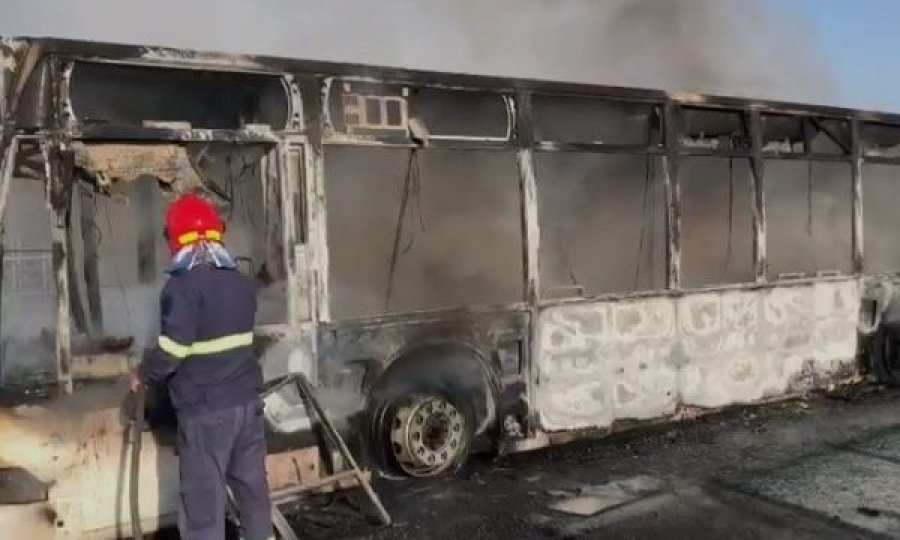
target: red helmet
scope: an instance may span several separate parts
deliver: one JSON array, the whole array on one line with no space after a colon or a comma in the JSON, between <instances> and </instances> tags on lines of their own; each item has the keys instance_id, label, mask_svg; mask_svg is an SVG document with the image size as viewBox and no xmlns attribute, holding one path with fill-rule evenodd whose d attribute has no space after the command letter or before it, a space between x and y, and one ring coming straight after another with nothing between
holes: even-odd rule
<instances>
[{"instance_id":1,"label":"red helmet","mask_svg":"<svg viewBox=\"0 0 900 540\"><path fill-rule=\"evenodd\" d=\"M181 196L168 207L165 218L165 235L172 253L177 253L181 248L202 240L221 242L224 231L224 225L218 213L212 204L203 198L195 194L190 193Z\"/></svg>"}]
</instances>

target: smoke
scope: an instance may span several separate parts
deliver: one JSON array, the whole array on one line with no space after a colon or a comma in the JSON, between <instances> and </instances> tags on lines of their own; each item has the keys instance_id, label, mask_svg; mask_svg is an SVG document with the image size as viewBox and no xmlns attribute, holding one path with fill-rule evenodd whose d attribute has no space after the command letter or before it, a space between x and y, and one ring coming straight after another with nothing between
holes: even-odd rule
<instances>
[{"instance_id":1,"label":"smoke","mask_svg":"<svg viewBox=\"0 0 900 540\"><path fill-rule=\"evenodd\" d=\"M38 4L25 0L5 0L0 33L50 35L89 39L275 55L462 72L648 87L816 102L838 102L840 97L830 83L823 55L816 49L814 33L808 22L784 4L768 1L712 0L572 0L561 2L549 0L440 0L424 3L413 0L346 0L325 5L315 1L281 0L253 3L237 0L135 3L124 11L116 0L92 0Z\"/></svg>"}]
</instances>

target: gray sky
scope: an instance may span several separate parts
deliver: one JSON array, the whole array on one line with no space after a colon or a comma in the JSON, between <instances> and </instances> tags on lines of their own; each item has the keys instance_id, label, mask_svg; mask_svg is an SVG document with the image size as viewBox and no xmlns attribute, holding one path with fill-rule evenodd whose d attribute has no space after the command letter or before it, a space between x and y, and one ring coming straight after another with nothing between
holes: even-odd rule
<instances>
[{"instance_id":1,"label":"gray sky","mask_svg":"<svg viewBox=\"0 0 900 540\"><path fill-rule=\"evenodd\" d=\"M861 106L883 105L869 98L846 91L847 86L825 56L817 20L804 11L805 0L379 0L7 0L0 0L0 35L44 35L357 62L397 66L649 87Z\"/></svg>"}]
</instances>

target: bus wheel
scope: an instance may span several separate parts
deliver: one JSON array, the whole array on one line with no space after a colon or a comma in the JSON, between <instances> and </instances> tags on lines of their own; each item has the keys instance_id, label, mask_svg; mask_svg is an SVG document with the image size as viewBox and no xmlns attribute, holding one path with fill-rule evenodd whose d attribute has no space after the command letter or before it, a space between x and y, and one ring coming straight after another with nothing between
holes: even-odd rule
<instances>
[{"instance_id":1,"label":"bus wheel","mask_svg":"<svg viewBox=\"0 0 900 540\"><path fill-rule=\"evenodd\" d=\"M474 415L464 399L455 399L442 391L426 390L407 395L385 405L376 417L376 444L390 467L408 476L420 478L433 477L458 470L464 463L468 455L474 429Z\"/></svg>"}]
</instances>

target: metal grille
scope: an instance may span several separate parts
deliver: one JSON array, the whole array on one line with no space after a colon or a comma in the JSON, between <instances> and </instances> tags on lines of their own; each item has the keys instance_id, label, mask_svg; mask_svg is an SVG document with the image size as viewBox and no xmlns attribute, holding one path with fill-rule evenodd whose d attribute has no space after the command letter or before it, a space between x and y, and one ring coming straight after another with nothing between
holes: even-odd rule
<instances>
[{"instance_id":1,"label":"metal grille","mask_svg":"<svg viewBox=\"0 0 900 540\"><path fill-rule=\"evenodd\" d=\"M50 290L53 286L52 258L50 250L36 250L32 251L13 251L5 253L3 259L3 288L8 291L17 292L40 292Z\"/></svg>"}]
</instances>

